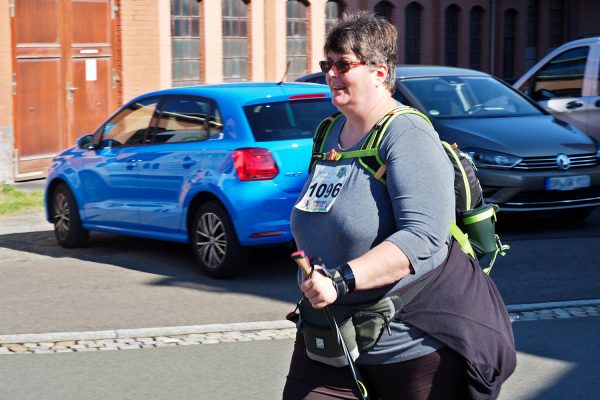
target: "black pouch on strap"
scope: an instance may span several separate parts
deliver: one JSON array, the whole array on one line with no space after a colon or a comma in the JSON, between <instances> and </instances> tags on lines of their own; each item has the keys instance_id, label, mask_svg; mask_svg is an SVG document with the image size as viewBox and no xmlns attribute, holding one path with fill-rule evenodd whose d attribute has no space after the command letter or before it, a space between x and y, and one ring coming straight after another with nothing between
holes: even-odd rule
<instances>
[{"instance_id":1,"label":"black pouch on strap","mask_svg":"<svg viewBox=\"0 0 600 400\"><path fill-rule=\"evenodd\" d=\"M336 333L329 324L322 309L317 310L313 308L309 301L303 300L300 304L299 308L302 325L302 332L305 343L307 356L312 360L333 366L340 367L348 365L347 360L341 347L338 342ZM349 310L339 307L328 306L335 318L348 350L353 360L357 358L359 354L356 339L356 335Z\"/></svg>"},{"instance_id":2,"label":"black pouch on strap","mask_svg":"<svg viewBox=\"0 0 600 400\"><path fill-rule=\"evenodd\" d=\"M374 346L385 331L390 332L388 324L393 318L396 312L395 306L390 297L386 297L374 303L352 307L352 319L356 332L356 340L360 354L361 353L368 350Z\"/></svg>"}]
</instances>

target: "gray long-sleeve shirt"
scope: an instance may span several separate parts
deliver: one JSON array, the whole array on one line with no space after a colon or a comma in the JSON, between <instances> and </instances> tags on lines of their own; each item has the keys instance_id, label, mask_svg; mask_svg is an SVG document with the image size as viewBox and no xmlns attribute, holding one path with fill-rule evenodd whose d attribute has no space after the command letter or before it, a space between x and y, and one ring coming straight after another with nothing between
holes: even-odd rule
<instances>
[{"instance_id":1,"label":"gray long-sleeve shirt","mask_svg":"<svg viewBox=\"0 0 600 400\"><path fill-rule=\"evenodd\" d=\"M329 212L306 212L294 208L291 218L291 226L298 248L303 250L311 257L320 256L326 266L333 267L358 257L385 240L392 242L406 254L416 272L394 284L371 290L354 292L340 299L340 303L360 303L380 297L410 282L441 264L448 254L449 226L454 217L454 175L452 166L433 128L422 117L407 114L396 117L388 128L379 150L380 159L387 165L387 186L379 182L353 158L339 160L335 165L348 165L350 170L348 178ZM391 325L392 335L384 333L376 346L357 360L362 363L386 363L403 361L425 355L440 348L441 344L417 329L394 321ZM360 149L362 141L352 148L341 150L339 144L339 135L345 120L343 116L337 120L325 142L324 150L350 151ZM310 184L311 174L299 198L303 196ZM332 163L328 161L318 161L323 164Z\"/></svg>"}]
</instances>

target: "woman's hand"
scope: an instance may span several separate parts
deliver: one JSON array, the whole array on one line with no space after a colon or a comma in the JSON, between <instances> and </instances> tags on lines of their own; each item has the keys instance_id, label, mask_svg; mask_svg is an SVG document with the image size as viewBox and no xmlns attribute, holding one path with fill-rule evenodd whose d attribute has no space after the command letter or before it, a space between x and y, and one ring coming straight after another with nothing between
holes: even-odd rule
<instances>
[{"instance_id":1,"label":"woman's hand","mask_svg":"<svg viewBox=\"0 0 600 400\"><path fill-rule=\"evenodd\" d=\"M337 292L331 279L318 272L319 267L315 267L315 270L311 277L304 279L301 286L301 290L309 301L314 309L321 309L334 302L337 298Z\"/></svg>"}]
</instances>

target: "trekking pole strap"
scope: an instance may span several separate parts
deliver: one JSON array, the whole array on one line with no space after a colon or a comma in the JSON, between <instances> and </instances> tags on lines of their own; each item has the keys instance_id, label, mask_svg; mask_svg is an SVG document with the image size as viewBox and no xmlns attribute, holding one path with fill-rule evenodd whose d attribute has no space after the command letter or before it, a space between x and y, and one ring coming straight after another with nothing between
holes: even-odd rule
<instances>
[{"instance_id":1,"label":"trekking pole strap","mask_svg":"<svg viewBox=\"0 0 600 400\"><path fill-rule=\"evenodd\" d=\"M342 349L346 358L353 377L360 400L370 400L369 394L365 384L362 379L358 370L357 369L352 357L349 352L346 345L342 335L338 327L337 323L330 310L326 306L323 311L329 323L336 334L338 343Z\"/></svg>"}]
</instances>

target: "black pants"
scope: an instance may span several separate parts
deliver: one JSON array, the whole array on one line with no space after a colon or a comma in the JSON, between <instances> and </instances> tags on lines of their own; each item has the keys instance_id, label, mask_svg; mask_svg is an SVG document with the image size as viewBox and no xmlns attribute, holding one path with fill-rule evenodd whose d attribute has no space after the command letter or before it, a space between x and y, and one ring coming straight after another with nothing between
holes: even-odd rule
<instances>
[{"instance_id":1,"label":"black pants","mask_svg":"<svg viewBox=\"0 0 600 400\"><path fill-rule=\"evenodd\" d=\"M464 359L447 347L438 351L419 358L399 363L380 365L359 365L359 371L368 384L371 398L389 400L464 400L467 396L466 371ZM297 335L288 375L283 394L283 400L357 399L354 389L354 382L348 367L337 368L313 361L306 356L302 334Z\"/></svg>"}]
</instances>

